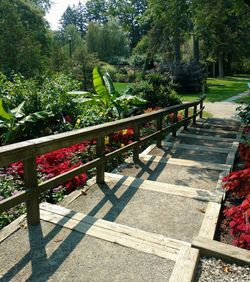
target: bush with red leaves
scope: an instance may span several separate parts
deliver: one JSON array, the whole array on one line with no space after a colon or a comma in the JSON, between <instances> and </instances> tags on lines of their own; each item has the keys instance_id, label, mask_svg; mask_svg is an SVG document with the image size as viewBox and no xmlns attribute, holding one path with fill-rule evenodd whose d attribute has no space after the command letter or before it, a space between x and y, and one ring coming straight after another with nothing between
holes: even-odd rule
<instances>
[{"instance_id":1,"label":"bush with red leaves","mask_svg":"<svg viewBox=\"0 0 250 282\"><path fill-rule=\"evenodd\" d=\"M232 191L234 192L236 197L241 198L249 194L250 192L250 168L248 168L243 170L231 172L228 176L226 176L221 180L224 182L223 187L225 189L228 191Z\"/></svg>"},{"instance_id":2,"label":"bush with red leaves","mask_svg":"<svg viewBox=\"0 0 250 282\"><path fill-rule=\"evenodd\" d=\"M230 234L234 237L233 242L234 245L242 248L250 250L250 194L248 194L246 198L240 205L236 206L232 206L224 210L224 214L228 219L229 224L230 228Z\"/></svg>"},{"instance_id":3,"label":"bush with red leaves","mask_svg":"<svg viewBox=\"0 0 250 282\"><path fill-rule=\"evenodd\" d=\"M70 147L57 150L37 157L36 160L38 172L41 172L43 180L47 180L64 173L69 171L83 164L82 160L78 159L75 161L73 161L77 153L81 153L87 150L86 149L90 142L82 142L84 143L74 145ZM69 192L73 190L79 186L84 185L87 179L87 174L83 173L79 175L66 182L64 186L67 190ZM17 162L12 164L11 164L7 170L7 173L12 174L17 174L21 177L23 177L24 171L23 166L23 162Z\"/></svg>"}]
</instances>

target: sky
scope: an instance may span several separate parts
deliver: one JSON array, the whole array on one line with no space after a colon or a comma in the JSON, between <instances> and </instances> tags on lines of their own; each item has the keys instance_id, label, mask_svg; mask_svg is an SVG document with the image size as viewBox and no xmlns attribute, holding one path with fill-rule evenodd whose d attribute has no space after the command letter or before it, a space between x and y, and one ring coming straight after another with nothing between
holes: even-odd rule
<instances>
[{"instance_id":1,"label":"sky","mask_svg":"<svg viewBox=\"0 0 250 282\"><path fill-rule=\"evenodd\" d=\"M54 30L58 29L60 19L63 14L68 6L78 5L79 1L80 0L52 0L53 3L49 12L46 16L47 21L49 22L52 30ZM80 2L84 3L86 1L82 0Z\"/></svg>"}]
</instances>

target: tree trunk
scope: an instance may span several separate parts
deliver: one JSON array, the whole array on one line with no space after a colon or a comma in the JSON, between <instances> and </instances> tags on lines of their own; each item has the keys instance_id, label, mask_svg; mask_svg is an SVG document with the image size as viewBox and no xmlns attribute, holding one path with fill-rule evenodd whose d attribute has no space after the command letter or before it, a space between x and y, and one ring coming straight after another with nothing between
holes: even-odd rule
<instances>
[{"instance_id":1,"label":"tree trunk","mask_svg":"<svg viewBox=\"0 0 250 282\"><path fill-rule=\"evenodd\" d=\"M230 52L228 55L228 75L232 75L232 55Z\"/></svg>"},{"instance_id":2,"label":"tree trunk","mask_svg":"<svg viewBox=\"0 0 250 282\"><path fill-rule=\"evenodd\" d=\"M224 72L223 57L223 53L221 52L219 52L219 77L222 78L224 77Z\"/></svg>"},{"instance_id":3,"label":"tree trunk","mask_svg":"<svg viewBox=\"0 0 250 282\"><path fill-rule=\"evenodd\" d=\"M180 44L180 40L179 36L176 36L175 38L174 45L175 57L175 61L176 63L180 63L181 59L181 55Z\"/></svg>"},{"instance_id":4,"label":"tree trunk","mask_svg":"<svg viewBox=\"0 0 250 282\"><path fill-rule=\"evenodd\" d=\"M194 34L193 37L193 58L195 63L199 63L200 59L199 45L199 41L195 36Z\"/></svg>"},{"instance_id":5,"label":"tree trunk","mask_svg":"<svg viewBox=\"0 0 250 282\"><path fill-rule=\"evenodd\" d=\"M214 61L212 64L212 77L215 77L216 75L216 64Z\"/></svg>"}]
</instances>

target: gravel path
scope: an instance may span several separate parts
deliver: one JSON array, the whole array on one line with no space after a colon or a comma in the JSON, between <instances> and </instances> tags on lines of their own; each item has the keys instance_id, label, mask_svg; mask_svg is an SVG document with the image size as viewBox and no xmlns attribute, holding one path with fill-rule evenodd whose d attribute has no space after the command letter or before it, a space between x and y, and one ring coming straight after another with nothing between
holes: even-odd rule
<instances>
[{"instance_id":1,"label":"gravel path","mask_svg":"<svg viewBox=\"0 0 250 282\"><path fill-rule=\"evenodd\" d=\"M250 266L240 266L233 264L229 264L219 259L202 257L199 264L197 272L196 282L246 282L250 282Z\"/></svg>"}]
</instances>

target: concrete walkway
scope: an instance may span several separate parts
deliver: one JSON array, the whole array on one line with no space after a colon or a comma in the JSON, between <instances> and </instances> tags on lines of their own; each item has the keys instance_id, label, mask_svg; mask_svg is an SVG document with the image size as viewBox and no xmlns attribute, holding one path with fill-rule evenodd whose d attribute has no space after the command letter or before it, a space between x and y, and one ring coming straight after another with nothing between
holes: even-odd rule
<instances>
[{"instance_id":1,"label":"concrete walkway","mask_svg":"<svg viewBox=\"0 0 250 282\"><path fill-rule=\"evenodd\" d=\"M71 194L61 205L41 204L41 225L27 228L25 221L16 228L15 223L5 229L5 239L0 232L0 281L94 281L98 282L115 281L158 281L185 282L194 279L201 250L191 247L194 237L213 240L222 200L221 179L232 167L237 146L239 122L235 120L214 119L202 119L187 130L179 130L176 137L167 136L162 143L164 147L158 148L153 144L140 154L140 162L134 163L129 159L112 173L105 173L105 183L100 185L91 180L85 192L77 191ZM14 230L18 230L10 236L6 235Z\"/></svg>"},{"instance_id":2,"label":"concrete walkway","mask_svg":"<svg viewBox=\"0 0 250 282\"><path fill-rule=\"evenodd\" d=\"M238 119L238 118L236 115L236 109L241 105L234 102L238 99L245 96L250 95L250 91L249 90L229 98L221 102L206 102L204 103L206 111L207 111L213 115L213 117L217 118L221 118Z\"/></svg>"}]
</instances>

